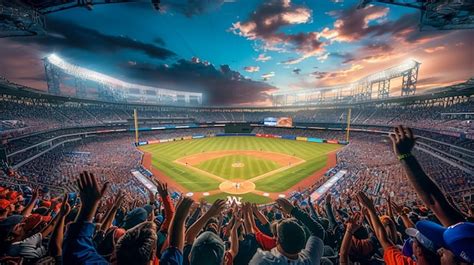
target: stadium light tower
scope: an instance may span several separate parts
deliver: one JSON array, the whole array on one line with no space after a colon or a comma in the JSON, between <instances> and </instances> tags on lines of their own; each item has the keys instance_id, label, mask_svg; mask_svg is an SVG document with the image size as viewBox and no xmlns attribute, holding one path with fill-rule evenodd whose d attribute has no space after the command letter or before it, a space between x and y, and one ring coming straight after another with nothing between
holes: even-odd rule
<instances>
[{"instance_id":1,"label":"stadium light tower","mask_svg":"<svg viewBox=\"0 0 474 265\"><path fill-rule=\"evenodd\" d=\"M359 3L358 8L364 8L371 4L381 4L394 5L417 9L420 11L420 20L419 27L421 31L432 30L449 30L470 29L474 29L474 1L470 0L432 0L428 1L424 0L361 0Z\"/></svg>"},{"instance_id":2,"label":"stadium light tower","mask_svg":"<svg viewBox=\"0 0 474 265\"><path fill-rule=\"evenodd\" d=\"M373 91L376 89L378 99L388 98L390 94L390 81L395 78L402 77L402 81L401 96L409 96L415 94L419 68L421 64L413 59L408 59L399 65L371 74L351 83L327 87L318 87L313 89L293 90L279 91L272 94L273 103L275 106L280 105L294 105L296 101L299 104L320 104L328 101L327 96L325 92L329 92L332 94L336 94L334 98L334 103L346 100L349 102L362 102L372 100ZM302 97L306 99L302 103L299 99ZM343 96L343 92L350 92L345 94L350 94L347 96ZM315 102L314 98L318 99Z\"/></svg>"},{"instance_id":3,"label":"stadium light tower","mask_svg":"<svg viewBox=\"0 0 474 265\"><path fill-rule=\"evenodd\" d=\"M73 77L73 84L68 83L68 86L75 88L77 97L86 97L86 85L97 90L99 99L106 101L120 102L141 103L158 104L162 103L180 105L202 105L202 93L191 92L187 91L180 91L161 88L131 83L79 66L69 63L56 54L52 54L44 58L45 71L49 94L61 95L60 87L61 81L71 81L71 78L62 78L63 75Z\"/></svg>"}]
</instances>

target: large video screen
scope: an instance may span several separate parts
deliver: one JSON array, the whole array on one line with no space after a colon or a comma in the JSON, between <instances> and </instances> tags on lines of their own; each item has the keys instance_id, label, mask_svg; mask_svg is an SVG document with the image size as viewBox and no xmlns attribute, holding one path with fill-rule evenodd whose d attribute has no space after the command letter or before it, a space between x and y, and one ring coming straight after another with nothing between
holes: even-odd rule
<instances>
[{"instance_id":1,"label":"large video screen","mask_svg":"<svg viewBox=\"0 0 474 265\"><path fill-rule=\"evenodd\" d=\"M273 117L267 117L269 118L264 118L264 125L267 126L276 126L277 124L277 118Z\"/></svg>"},{"instance_id":2,"label":"large video screen","mask_svg":"<svg viewBox=\"0 0 474 265\"><path fill-rule=\"evenodd\" d=\"M266 126L270 126L287 127L292 127L292 118L290 117L282 117L278 118L272 117L267 117L269 118L264 118L264 125Z\"/></svg>"},{"instance_id":3,"label":"large video screen","mask_svg":"<svg viewBox=\"0 0 474 265\"><path fill-rule=\"evenodd\" d=\"M275 126L282 127L292 127L293 123L292 125L292 118L290 117L280 117L277 121L277 125Z\"/></svg>"}]
</instances>

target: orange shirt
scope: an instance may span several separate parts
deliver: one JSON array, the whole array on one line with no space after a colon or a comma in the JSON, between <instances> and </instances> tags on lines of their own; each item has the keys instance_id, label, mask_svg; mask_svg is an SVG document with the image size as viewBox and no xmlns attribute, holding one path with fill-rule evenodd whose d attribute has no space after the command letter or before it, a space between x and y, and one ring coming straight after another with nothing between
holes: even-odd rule
<instances>
[{"instance_id":1,"label":"orange shirt","mask_svg":"<svg viewBox=\"0 0 474 265\"><path fill-rule=\"evenodd\" d=\"M392 246L384 250L384 260L387 265L416 265L416 262L414 261L410 258L403 255L401 251L396 246Z\"/></svg>"}]
</instances>

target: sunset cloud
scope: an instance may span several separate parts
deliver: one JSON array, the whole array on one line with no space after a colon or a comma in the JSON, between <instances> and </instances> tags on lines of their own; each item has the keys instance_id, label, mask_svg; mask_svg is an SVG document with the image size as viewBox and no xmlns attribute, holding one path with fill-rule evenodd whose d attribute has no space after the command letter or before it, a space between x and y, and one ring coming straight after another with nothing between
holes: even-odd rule
<instances>
[{"instance_id":1,"label":"sunset cloud","mask_svg":"<svg viewBox=\"0 0 474 265\"><path fill-rule=\"evenodd\" d=\"M324 45L319 39L319 34L315 32L306 32L291 34L286 33L281 31L282 28L293 25L307 23L311 21L312 11L306 7L293 4L289 1L279 0L273 0L264 3L253 12L247 20L234 23L230 29L233 33L251 40L259 41L262 43L261 48L264 50L278 51L283 52L289 49L298 53L300 57L281 62L284 64L296 64L310 57L320 54L323 50Z\"/></svg>"},{"instance_id":2,"label":"sunset cloud","mask_svg":"<svg viewBox=\"0 0 474 265\"><path fill-rule=\"evenodd\" d=\"M435 46L437 47L432 47L426 48L423 50L427 53L433 53L439 51L441 51L445 49L445 46Z\"/></svg>"},{"instance_id":3,"label":"sunset cloud","mask_svg":"<svg viewBox=\"0 0 474 265\"><path fill-rule=\"evenodd\" d=\"M267 80L275 76L275 72L271 72L267 73L260 76L265 80Z\"/></svg>"},{"instance_id":4,"label":"sunset cloud","mask_svg":"<svg viewBox=\"0 0 474 265\"><path fill-rule=\"evenodd\" d=\"M245 68L244 66L244 70L247 72L251 72L250 73L254 72L258 72L260 69L260 67L258 66L246 66Z\"/></svg>"},{"instance_id":5,"label":"sunset cloud","mask_svg":"<svg viewBox=\"0 0 474 265\"><path fill-rule=\"evenodd\" d=\"M271 56L267 56L264 54L259 54L259 55L256 59L256 61L265 62L269 60L271 60L272 57Z\"/></svg>"}]
</instances>

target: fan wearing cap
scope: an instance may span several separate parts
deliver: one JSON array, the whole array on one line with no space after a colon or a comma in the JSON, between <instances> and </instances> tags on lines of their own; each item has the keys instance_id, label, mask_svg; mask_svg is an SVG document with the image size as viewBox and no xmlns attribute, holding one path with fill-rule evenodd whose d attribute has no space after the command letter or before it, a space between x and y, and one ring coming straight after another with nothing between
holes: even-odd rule
<instances>
[{"instance_id":1,"label":"fan wearing cap","mask_svg":"<svg viewBox=\"0 0 474 265\"><path fill-rule=\"evenodd\" d=\"M360 204L366 208L369 214L370 220L377 238L381 245L384 251L384 260L387 265L412 265L416 264L423 265L435 265L440 264L439 258L436 254L425 247L415 238L412 243L413 255L415 259L405 256L402 252L389 238L380 219L377 215L373 201L363 192L359 192L357 198Z\"/></svg>"},{"instance_id":2,"label":"fan wearing cap","mask_svg":"<svg viewBox=\"0 0 474 265\"><path fill-rule=\"evenodd\" d=\"M14 205L8 200L4 199L0 199L0 220L2 220L8 217L10 213L14 210Z\"/></svg>"},{"instance_id":3,"label":"fan wearing cap","mask_svg":"<svg viewBox=\"0 0 474 265\"><path fill-rule=\"evenodd\" d=\"M7 239L11 243L6 253L10 256L16 257L20 256L29 259L37 259L43 257L46 253L46 249L42 245L42 240L49 234L50 230L43 227L48 220L49 222L50 216L42 216L38 214L34 214L22 219L22 221L14 226L11 231ZM27 237L27 235L36 230L42 228L41 232L36 233L31 236Z\"/></svg>"},{"instance_id":4,"label":"fan wearing cap","mask_svg":"<svg viewBox=\"0 0 474 265\"><path fill-rule=\"evenodd\" d=\"M448 227L444 227L436 223L429 221L418 221L415 227L438 248L438 252L440 255L442 264L458 265L465 264L470 264L474 263L474 223L462 222Z\"/></svg>"},{"instance_id":5,"label":"fan wearing cap","mask_svg":"<svg viewBox=\"0 0 474 265\"><path fill-rule=\"evenodd\" d=\"M221 199L217 199L212 205L207 212L204 213L195 223L190 226L186 232L185 237L185 245L183 250L185 255L186 255L191 251L194 246L194 241L198 238L198 234L204 229L214 233L218 233L218 224L214 225L218 220L214 221L215 217L216 217L221 213L227 203ZM185 256L183 264L190 264ZM205 237L212 241L212 236L208 235L210 236ZM200 239L206 242L209 240Z\"/></svg>"},{"instance_id":6,"label":"fan wearing cap","mask_svg":"<svg viewBox=\"0 0 474 265\"><path fill-rule=\"evenodd\" d=\"M276 202L285 214L289 214L295 218L285 219L279 223L276 232L277 246L270 251L263 251L259 249L252 259L249 264L255 265L258 264L319 264L323 253L323 248L324 230L322 226L316 222L305 212L294 206L286 199L281 198L276 200ZM309 240L306 240L304 229L297 221L305 225L310 232Z\"/></svg>"}]
</instances>

